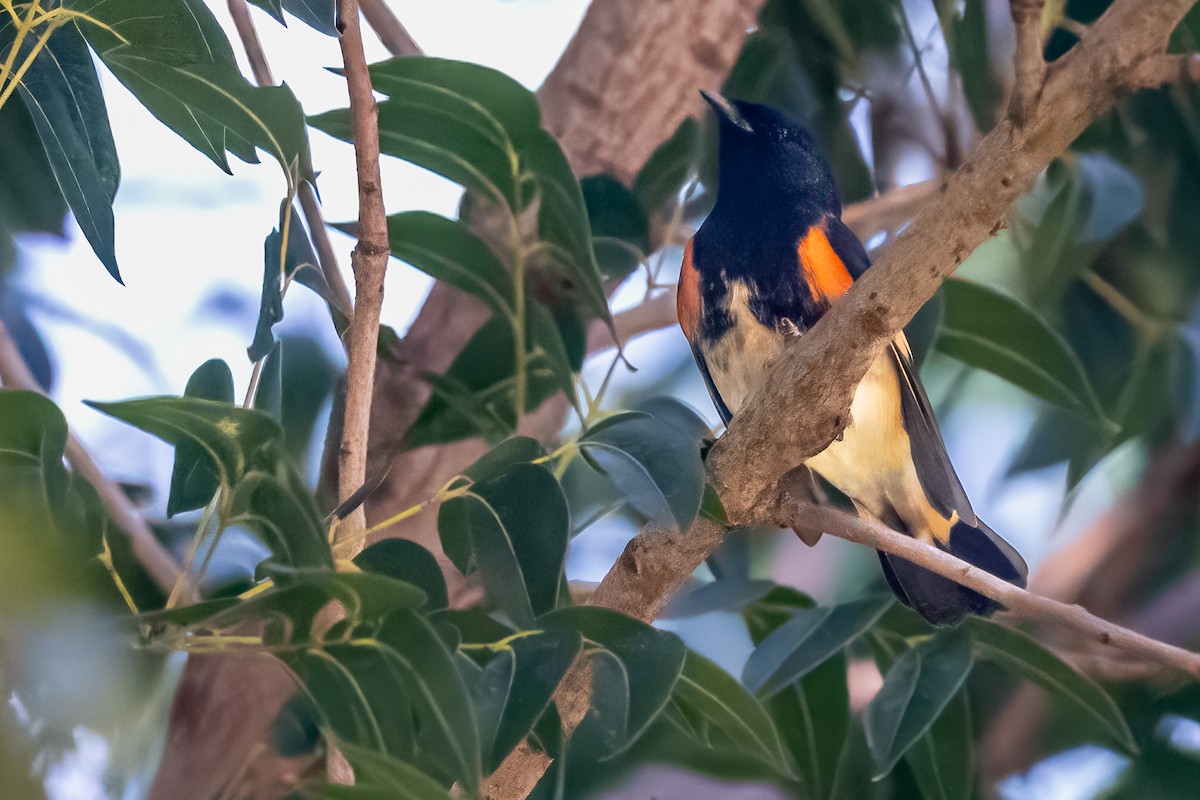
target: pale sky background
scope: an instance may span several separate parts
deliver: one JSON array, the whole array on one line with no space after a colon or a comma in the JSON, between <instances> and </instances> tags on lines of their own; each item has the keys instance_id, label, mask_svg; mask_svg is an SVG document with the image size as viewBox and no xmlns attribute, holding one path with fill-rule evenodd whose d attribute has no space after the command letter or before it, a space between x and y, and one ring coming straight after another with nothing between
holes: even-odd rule
<instances>
[{"instance_id":1,"label":"pale sky background","mask_svg":"<svg viewBox=\"0 0 1200 800\"><path fill-rule=\"evenodd\" d=\"M49 344L55 365L54 398L107 473L118 479L151 483L158 491L152 511L163 512L172 459L171 448L81 405L82 399L113 400L145 394L180 394L190 373L207 358L222 357L233 369L237 397L242 395L251 368L244 350L251 340L261 286L264 237L275 225L284 182L274 161L252 166L236 162L230 178L148 114L102 67L100 71L123 174L115 205L118 261L126 286L118 285L105 271L71 221L66 243L40 236L23 240L20 288L86 318L124 329L152 358L140 358L103 336L42 310L32 313ZM549 71L586 10L586 0L393 0L392 6L427 54L473 61L500 69L534 89ZM1031 419L1010 401L1020 392L991 377L980 378L996 403L978 403L942 422L952 458L979 514L1020 548L1033 565L1047 548L1046 535L1057 519L1065 470L1057 468L1001 483L1002 471ZM344 82L324 69L341 63L337 42L293 20L287 30L254 7L252 11L276 78L291 85L309 114L346 105ZM388 212L419 208L454 216L460 192L456 185L387 157L383 159L383 186ZM327 220L352 220L357 214L352 151L349 146L310 129L313 156ZM617 390L652 383L684 353L682 335L675 328L642 338L628 353L641 372L618 376ZM403 333L429 288L428 278L393 260L387 282L383 321ZM323 304L302 286L290 290L280 331L322 332L329 354L341 363L341 352ZM572 579L599 580L622 548L620 538L585 536L575 542L569 567ZM1006 798L1093 797L1095 788L1060 786L1063 770L1051 770L1047 779L1036 773L1006 786ZM1078 509L1063 529L1076 530L1097 512L1111 494L1111 477L1103 470L1084 487ZM716 422L698 375L686 386L685 399ZM1111 757L1097 748L1072 756L1071 773L1084 761L1112 769ZM70 780L56 798L102 797L97 787ZM780 548L779 563L804 565L806 548L789 540ZM331 232L343 272L349 273L350 238ZM711 653L733 669L750 647L742 641L729 652ZM95 774L96 750L81 745L82 774ZM368 61L382 60L389 54L367 30ZM209 4L226 27L241 57L223 1ZM591 385L598 385L605 362L584 370ZM234 313L213 313L217 296ZM723 621L706 617L693 623L710 627ZM671 625L687 637L688 625ZM1119 456L1112 474L1123 474Z\"/></svg>"}]
</instances>

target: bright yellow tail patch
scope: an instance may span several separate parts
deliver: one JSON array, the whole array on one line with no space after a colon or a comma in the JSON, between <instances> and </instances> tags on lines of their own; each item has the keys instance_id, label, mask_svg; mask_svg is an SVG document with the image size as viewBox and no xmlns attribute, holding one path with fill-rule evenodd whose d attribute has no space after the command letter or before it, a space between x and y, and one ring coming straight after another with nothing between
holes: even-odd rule
<instances>
[{"instance_id":1,"label":"bright yellow tail patch","mask_svg":"<svg viewBox=\"0 0 1200 800\"><path fill-rule=\"evenodd\" d=\"M833 248L821 227L814 225L800 242L798 248L801 269L812 297L819 302L830 303L846 292L853 282L853 278Z\"/></svg>"}]
</instances>

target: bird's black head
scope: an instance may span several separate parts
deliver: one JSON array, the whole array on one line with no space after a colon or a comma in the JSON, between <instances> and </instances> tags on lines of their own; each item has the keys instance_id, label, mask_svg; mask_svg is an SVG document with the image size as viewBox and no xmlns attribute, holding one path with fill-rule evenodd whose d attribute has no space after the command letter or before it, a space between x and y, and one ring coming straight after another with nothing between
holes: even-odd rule
<instances>
[{"instance_id":1,"label":"bird's black head","mask_svg":"<svg viewBox=\"0 0 1200 800\"><path fill-rule=\"evenodd\" d=\"M717 114L719 125L717 203L723 206L735 201L743 212L800 212L807 217L814 213L840 214L840 202L830 167L810 133L799 124L779 111L768 106L737 100L727 100L721 96L702 92L704 98Z\"/></svg>"}]
</instances>

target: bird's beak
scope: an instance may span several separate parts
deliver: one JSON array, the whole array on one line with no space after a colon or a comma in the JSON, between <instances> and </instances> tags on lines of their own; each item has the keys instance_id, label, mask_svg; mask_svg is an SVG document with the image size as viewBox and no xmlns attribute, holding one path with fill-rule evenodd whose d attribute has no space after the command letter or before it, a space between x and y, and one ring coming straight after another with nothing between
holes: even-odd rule
<instances>
[{"instance_id":1,"label":"bird's beak","mask_svg":"<svg viewBox=\"0 0 1200 800\"><path fill-rule=\"evenodd\" d=\"M700 93L709 106L716 112L719 118L747 132L752 132L752 128L734 105L721 95L701 90Z\"/></svg>"}]
</instances>

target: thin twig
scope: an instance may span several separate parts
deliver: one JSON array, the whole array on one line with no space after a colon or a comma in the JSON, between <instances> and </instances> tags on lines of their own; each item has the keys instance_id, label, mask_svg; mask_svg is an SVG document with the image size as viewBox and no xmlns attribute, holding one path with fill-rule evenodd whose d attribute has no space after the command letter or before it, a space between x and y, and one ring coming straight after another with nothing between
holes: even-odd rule
<instances>
[{"instance_id":1,"label":"thin twig","mask_svg":"<svg viewBox=\"0 0 1200 800\"><path fill-rule=\"evenodd\" d=\"M1172 83L1200 82L1200 54L1194 53L1161 55L1146 59L1137 68L1130 77L1130 88L1152 88Z\"/></svg>"},{"instance_id":2,"label":"thin twig","mask_svg":"<svg viewBox=\"0 0 1200 800\"><path fill-rule=\"evenodd\" d=\"M241 41L255 79L259 86L268 86L275 85L271 70L255 28L245 0L228 0L227 5L236 30Z\"/></svg>"},{"instance_id":3,"label":"thin twig","mask_svg":"<svg viewBox=\"0 0 1200 800\"><path fill-rule=\"evenodd\" d=\"M107 478L72 432L68 431L66 457L73 469L95 489L107 513L119 529L128 535L135 557L164 591L170 591L179 573L179 567L172 555L158 540L141 514L117 484ZM0 321L0 379L6 388L42 392L5 326Z\"/></svg>"},{"instance_id":4,"label":"thin twig","mask_svg":"<svg viewBox=\"0 0 1200 800\"><path fill-rule=\"evenodd\" d=\"M330 306L336 326L341 323L339 319L348 321L353 316L353 305L347 285L343 277L329 239L327 230L313 186L306 181L301 181L297 191L310 239L314 247L323 277L332 294ZM259 39L245 0L228 0L229 10L256 81L261 86L272 86L274 82L268 60Z\"/></svg>"},{"instance_id":5,"label":"thin twig","mask_svg":"<svg viewBox=\"0 0 1200 800\"><path fill-rule=\"evenodd\" d=\"M955 581L1003 605L1011 615L1060 625L1079 633L1093 643L1122 650L1146 660L1170 667L1195 678L1200 678L1200 655L1147 637L1097 617L1078 605L1069 605L1026 591L927 543L892 530L877 522L856 517L836 509L803 503L790 503L785 499L782 511L787 524L796 529L826 533L894 555Z\"/></svg>"},{"instance_id":6,"label":"thin twig","mask_svg":"<svg viewBox=\"0 0 1200 800\"><path fill-rule=\"evenodd\" d=\"M358 241L352 254L352 266L356 284L355 313L350 325L342 440L338 455L339 498L344 501L366 482L367 451L385 274L389 255L386 213L381 189L378 114L364 52L357 0L338 0L338 24L350 102L351 128L354 140L359 194ZM352 537L365 528L365 511L359 506L339 527L339 537Z\"/></svg>"},{"instance_id":7,"label":"thin twig","mask_svg":"<svg viewBox=\"0 0 1200 800\"><path fill-rule=\"evenodd\" d=\"M1015 76L1009 110L1009 115L1018 128L1024 125L1039 97L1045 80L1046 66L1043 55L1043 40L1041 26L1042 9L1044 0L1011 0L1011 13L1016 32Z\"/></svg>"},{"instance_id":8,"label":"thin twig","mask_svg":"<svg viewBox=\"0 0 1200 800\"><path fill-rule=\"evenodd\" d=\"M360 0L359 4L363 15L389 52L397 56L423 55L423 51L392 11L385 0Z\"/></svg>"}]
</instances>

